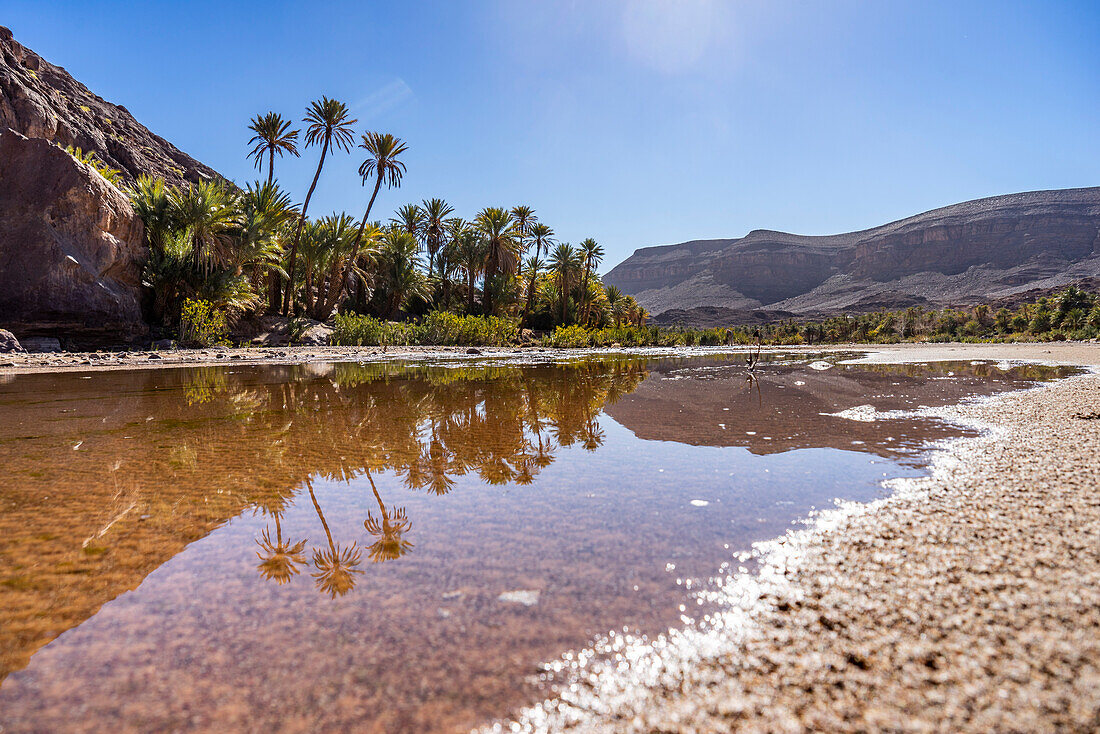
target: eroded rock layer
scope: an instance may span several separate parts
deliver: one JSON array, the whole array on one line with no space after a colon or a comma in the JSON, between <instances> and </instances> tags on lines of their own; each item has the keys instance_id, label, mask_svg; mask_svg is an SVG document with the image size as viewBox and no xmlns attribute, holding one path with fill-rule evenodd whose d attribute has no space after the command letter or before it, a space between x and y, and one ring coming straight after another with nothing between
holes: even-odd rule
<instances>
[{"instance_id":1,"label":"eroded rock layer","mask_svg":"<svg viewBox=\"0 0 1100 734\"><path fill-rule=\"evenodd\" d=\"M739 239L693 241L680 244L640 249L605 276L605 281L631 294L655 315L670 309L713 307L744 310L765 308L803 313L979 302L1031 289L1052 287L1100 275L1100 187L1020 193L971 201L941 208L872 229L830 236L805 236L758 229Z\"/></svg>"}]
</instances>

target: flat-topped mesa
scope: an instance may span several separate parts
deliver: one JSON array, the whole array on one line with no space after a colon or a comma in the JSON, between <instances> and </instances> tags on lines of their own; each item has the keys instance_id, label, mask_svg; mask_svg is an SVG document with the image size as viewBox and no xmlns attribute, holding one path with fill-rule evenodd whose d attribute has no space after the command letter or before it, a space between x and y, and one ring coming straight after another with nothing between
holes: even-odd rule
<instances>
[{"instance_id":1,"label":"flat-topped mesa","mask_svg":"<svg viewBox=\"0 0 1100 734\"><path fill-rule=\"evenodd\" d=\"M186 154L139 123L125 107L105 101L75 79L63 68L52 64L16 41L8 28L0 26L0 129L10 128L30 138L42 138L64 147L69 146L93 153L107 165L120 171L127 182L132 182L142 173L155 175L174 185L217 177L217 172Z\"/></svg>"},{"instance_id":2,"label":"flat-topped mesa","mask_svg":"<svg viewBox=\"0 0 1100 734\"><path fill-rule=\"evenodd\" d=\"M605 275L605 281L629 293L655 315L669 309L712 307L746 310L764 308L804 313L870 309L926 303L932 305L978 302L1037 288L1048 288L1100 275L1100 187L1012 194L970 201L938 209L867 230L828 236L806 236L768 230L754 230L743 238L691 241L680 244L640 249Z\"/></svg>"}]
</instances>

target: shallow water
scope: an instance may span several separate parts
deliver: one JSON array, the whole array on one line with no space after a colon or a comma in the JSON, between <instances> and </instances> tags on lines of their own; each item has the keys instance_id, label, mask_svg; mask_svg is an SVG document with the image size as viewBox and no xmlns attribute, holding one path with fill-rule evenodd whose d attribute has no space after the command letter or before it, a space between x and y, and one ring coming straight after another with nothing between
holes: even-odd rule
<instances>
[{"instance_id":1,"label":"shallow water","mask_svg":"<svg viewBox=\"0 0 1100 734\"><path fill-rule=\"evenodd\" d=\"M863 405L895 411L948 403L1064 375L1069 369L982 364L811 366L812 359L772 359L749 380L741 357L641 358L607 357L528 366L489 362L222 367L16 376L0 386L0 721L5 731L196 730L305 731L443 731L468 729L540 697L538 666L612 628L654 634L696 613L691 596L733 556L837 498L867 500L880 495L883 478L919 474L928 442L961 435L957 428L913 417L865 421L831 415Z\"/></svg>"}]
</instances>

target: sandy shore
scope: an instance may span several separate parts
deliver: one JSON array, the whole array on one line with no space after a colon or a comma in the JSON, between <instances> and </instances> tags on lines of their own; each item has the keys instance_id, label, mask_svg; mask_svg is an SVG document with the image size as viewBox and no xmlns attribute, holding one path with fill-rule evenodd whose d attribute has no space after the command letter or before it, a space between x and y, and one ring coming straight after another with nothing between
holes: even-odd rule
<instances>
[{"instance_id":1,"label":"sandy shore","mask_svg":"<svg viewBox=\"0 0 1100 734\"><path fill-rule=\"evenodd\" d=\"M762 573L731 576L723 593L728 609L708 630L688 630L654 642L614 638L596 647L611 664L562 662L570 687L559 697L527 711L517 724L524 731L673 732L903 731L924 732L1100 731L1100 418L1100 376L1091 374L973 404L935 411L940 416L989 429L981 437L957 441L937 454L929 478L900 481L892 498L823 512L809 527L755 549ZM1011 345L1007 348L913 347L871 357L876 361L951 359L1037 359L1034 349ZM1100 349L1070 346L1049 355L1095 365Z\"/></svg>"},{"instance_id":2,"label":"sandy shore","mask_svg":"<svg viewBox=\"0 0 1100 734\"><path fill-rule=\"evenodd\" d=\"M246 364L282 364L308 362L357 360L368 361L409 359L458 358L472 356L510 358L565 357L587 353L612 352L639 354L701 354L737 351L737 348L656 348L564 350L536 347L388 347L324 347L294 346L163 350L159 351L22 353L0 354L0 375L20 373L173 367L229 363ZM1056 364L1100 364L1100 345L1080 342L1000 344L910 344L888 345L849 344L818 346L768 347L765 352L799 353L866 352L867 356L860 361L886 363L981 359L1035 361Z\"/></svg>"}]
</instances>

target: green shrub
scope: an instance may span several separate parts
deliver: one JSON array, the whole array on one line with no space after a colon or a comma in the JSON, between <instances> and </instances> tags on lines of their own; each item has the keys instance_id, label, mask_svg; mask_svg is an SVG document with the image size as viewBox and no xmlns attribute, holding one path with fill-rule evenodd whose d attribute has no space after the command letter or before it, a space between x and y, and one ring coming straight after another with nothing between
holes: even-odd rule
<instances>
[{"instance_id":1,"label":"green shrub","mask_svg":"<svg viewBox=\"0 0 1100 734\"><path fill-rule=\"evenodd\" d=\"M386 322L366 315L350 314L338 314L334 319L334 330L330 340L331 344L339 346L377 346L406 345L419 343L418 329L415 325L397 322Z\"/></svg>"},{"instance_id":2,"label":"green shrub","mask_svg":"<svg viewBox=\"0 0 1100 734\"><path fill-rule=\"evenodd\" d=\"M228 337L229 331L225 312L218 310L211 302L203 300L187 299L182 305L179 323L179 341L181 345L189 347L205 347L230 344Z\"/></svg>"},{"instance_id":3,"label":"green shrub","mask_svg":"<svg viewBox=\"0 0 1100 734\"><path fill-rule=\"evenodd\" d=\"M504 346L517 341L519 332L518 321L494 316L466 316L444 311L433 311L425 316L419 327L420 343L427 345L468 346Z\"/></svg>"},{"instance_id":4,"label":"green shrub","mask_svg":"<svg viewBox=\"0 0 1100 734\"><path fill-rule=\"evenodd\" d=\"M592 342L592 337L589 331L583 327L578 325L563 326L559 325L547 340L551 346L559 348L577 348L589 346Z\"/></svg>"}]
</instances>

